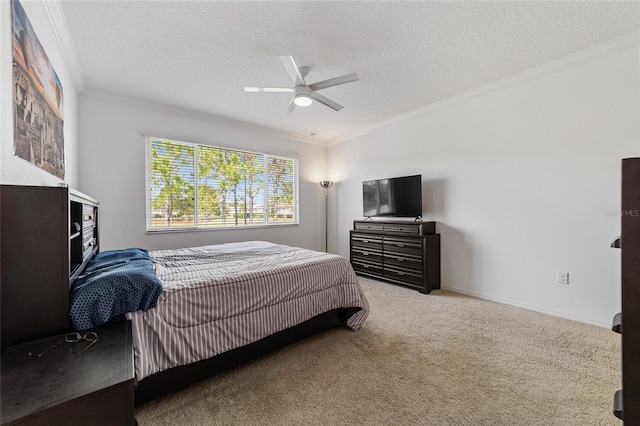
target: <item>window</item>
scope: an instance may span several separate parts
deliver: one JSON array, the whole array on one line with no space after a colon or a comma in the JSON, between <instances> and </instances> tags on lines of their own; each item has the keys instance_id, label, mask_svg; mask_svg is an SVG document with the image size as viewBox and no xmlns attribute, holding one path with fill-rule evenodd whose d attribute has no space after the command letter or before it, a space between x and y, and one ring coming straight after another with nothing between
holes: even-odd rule
<instances>
[{"instance_id":1,"label":"window","mask_svg":"<svg viewBox=\"0 0 640 426\"><path fill-rule=\"evenodd\" d=\"M146 168L147 208L147 230L179 230L242 227L298 223L298 163L296 159L265 154L147 137L146 142L147 161Z\"/></svg>"}]
</instances>

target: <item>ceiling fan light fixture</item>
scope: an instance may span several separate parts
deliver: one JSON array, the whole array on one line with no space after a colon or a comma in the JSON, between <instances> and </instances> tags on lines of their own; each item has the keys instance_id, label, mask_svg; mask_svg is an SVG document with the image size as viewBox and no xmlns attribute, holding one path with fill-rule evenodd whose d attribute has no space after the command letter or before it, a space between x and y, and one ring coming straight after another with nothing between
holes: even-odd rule
<instances>
[{"instance_id":1,"label":"ceiling fan light fixture","mask_svg":"<svg viewBox=\"0 0 640 426\"><path fill-rule=\"evenodd\" d=\"M312 104L312 99L309 95L299 94L301 95L296 95L294 102L297 106L304 107L308 106Z\"/></svg>"},{"instance_id":2,"label":"ceiling fan light fixture","mask_svg":"<svg viewBox=\"0 0 640 426\"><path fill-rule=\"evenodd\" d=\"M292 113L296 106L301 107L306 107L311 105L315 101L319 104L326 106L336 111L340 111L344 107L318 93L317 91L353 82L359 80L358 74L354 73L328 79L311 84L306 83L305 78L309 72L309 67L298 67L292 56L280 56L280 60L293 81L294 87L290 88L256 87L245 87L245 92L286 92L293 93L293 97L289 102L285 111L286 115Z\"/></svg>"}]
</instances>

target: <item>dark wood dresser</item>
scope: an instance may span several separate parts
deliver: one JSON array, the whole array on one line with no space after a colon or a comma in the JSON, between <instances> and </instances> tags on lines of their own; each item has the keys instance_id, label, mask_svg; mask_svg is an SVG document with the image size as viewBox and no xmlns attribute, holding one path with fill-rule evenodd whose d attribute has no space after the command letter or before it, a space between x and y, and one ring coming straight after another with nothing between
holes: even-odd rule
<instances>
[{"instance_id":1,"label":"dark wood dresser","mask_svg":"<svg viewBox=\"0 0 640 426\"><path fill-rule=\"evenodd\" d=\"M90 197L64 186L57 187L0 185L1 228L0 279L2 353L0 362L1 376L1 425L134 425L134 365L131 327L129 321L95 329L98 339L85 351L80 353L91 341L65 342L65 338L72 330L69 314L69 288L99 248L98 202Z\"/></svg>"},{"instance_id":2,"label":"dark wood dresser","mask_svg":"<svg viewBox=\"0 0 640 426\"><path fill-rule=\"evenodd\" d=\"M354 228L350 233L350 259L356 274L416 288L423 293L428 293L433 289L440 289L440 234L436 233L435 222L383 221L361 221L354 221Z\"/></svg>"},{"instance_id":3,"label":"dark wood dresser","mask_svg":"<svg viewBox=\"0 0 640 426\"><path fill-rule=\"evenodd\" d=\"M98 220L98 201L65 186L57 187L2 185L0 189L0 200L1 218L0 224L1 246L0 254L1 340L2 350L10 345L70 330L69 309L69 287L93 254L99 250Z\"/></svg>"},{"instance_id":4,"label":"dark wood dresser","mask_svg":"<svg viewBox=\"0 0 640 426\"><path fill-rule=\"evenodd\" d=\"M98 339L88 348L89 342L83 340L72 343L64 343L66 333L12 346L2 352L1 373L1 413L2 425L79 425L134 425L134 364L131 327L129 320L95 329ZM43 353L41 353L62 340L63 342ZM34 355L43 354L39 357L29 356L29 351Z\"/></svg>"}]
</instances>

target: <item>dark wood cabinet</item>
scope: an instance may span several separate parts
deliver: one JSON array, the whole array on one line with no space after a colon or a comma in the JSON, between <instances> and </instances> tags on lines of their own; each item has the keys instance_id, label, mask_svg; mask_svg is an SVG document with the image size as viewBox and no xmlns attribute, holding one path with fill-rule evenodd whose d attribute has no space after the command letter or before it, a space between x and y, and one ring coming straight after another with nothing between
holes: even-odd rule
<instances>
[{"instance_id":1,"label":"dark wood cabinet","mask_svg":"<svg viewBox=\"0 0 640 426\"><path fill-rule=\"evenodd\" d=\"M0 201L1 219L0 227L1 243L0 250L1 346L3 350L11 344L27 341L69 330L69 287L91 255L98 251L98 201L67 187L54 187L2 185L0 189Z\"/></svg>"},{"instance_id":2,"label":"dark wood cabinet","mask_svg":"<svg viewBox=\"0 0 640 426\"><path fill-rule=\"evenodd\" d=\"M69 289L99 248L98 218L99 206L98 201L65 186L54 187L2 185L0 189L1 229L1 326L2 342L1 365L1 425L134 425L134 365L131 324L127 321L95 329L98 339L88 348L90 341L66 342L65 337L72 331L69 316Z\"/></svg>"},{"instance_id":3,"label":"dark wood cabinet","mask_svg":"<svg viewBox=\"0 0 640 426\"><path fill-rule=\"evenodd\" d=\"M354 221L354 230L350 231L350 259L355 272L360 275L408 286L415 288L424 293L428 293L433 289L440 289L440 235L435 233L435 222L367 221Z\"/></svg>"},{"instance_id":4,"label":"dark wood cabinet","mask_svg":"<svg viewBox=\"0 0 640 426\"><path fill-rule=\"evenodd\" d=\"M618 245L621 249L622 312L614 317L613 324L614 331L622 332L622 390L615 393L614 401L614 414L623 419L625 425L640 425L640 158L631 158L622 160L621 238Z\"/></svg>"},{"instance_id":5,"label":"dark wood cabinet","mask_svg":"<svg viewBox=\"0 0 640 426\"><path fill-rule=\"evenodd\" d=\"M98 339L92 346L87 348L88 342L83 340L72 343L64 342L66 333L11 346L2 353L1 375L1 411L2 425L79 425L134 425L134 364L131 327L129 320L95 329ZM29 353L37 355L61 341L63 342L38 357L32 357Z\"/></svg>"}]
</instances>

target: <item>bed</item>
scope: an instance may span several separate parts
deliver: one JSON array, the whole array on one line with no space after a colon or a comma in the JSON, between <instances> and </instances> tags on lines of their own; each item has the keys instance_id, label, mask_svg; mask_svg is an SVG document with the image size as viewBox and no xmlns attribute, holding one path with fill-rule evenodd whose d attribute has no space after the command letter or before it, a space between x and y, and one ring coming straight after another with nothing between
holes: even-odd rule
<instances>
[{"instance_id":1,"label":"bed","mask_svg":"<svg viewBox=\"0 0 640 426\"><path fill-rule=\"evenodd\" d=\"M136 400L138 404L187 386L201 379L233 367L320 331L343 324L355 331L364 325L370 308L350 263L341 256L261 241L254 241L148 252L138 249L104 252L95 256L72 288L70 310L75 329L86 329L125 317L132 322L136 380ZM106 282L94 278L102 274L110 277Z\"/></svg>"}]
</instances>

